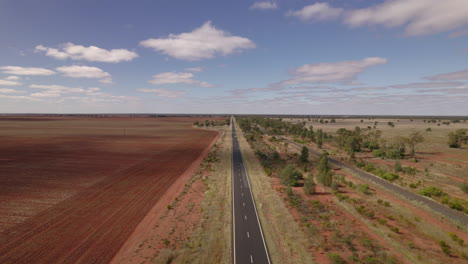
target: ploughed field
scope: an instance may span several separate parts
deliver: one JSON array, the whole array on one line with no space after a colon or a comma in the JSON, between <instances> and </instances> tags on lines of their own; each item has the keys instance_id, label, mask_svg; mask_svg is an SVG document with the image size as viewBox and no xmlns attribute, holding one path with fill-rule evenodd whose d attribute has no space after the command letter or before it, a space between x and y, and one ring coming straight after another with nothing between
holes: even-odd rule
<instances>
[{"instance_id":1,"label":"ploughed field","mask_svg":"<svg viewBox=\"0 0 468 264\"><path fill-rule=\"evenodd\" d=\"M108 263L137 225L170 186L197 158L216 136L216 132L192 128L192 123L200 118L169 117L165 118L90 118L78 117L56 118L32 117L26 118L4 118L0 119L0 263Z\"/></svg>"}]
</instances>

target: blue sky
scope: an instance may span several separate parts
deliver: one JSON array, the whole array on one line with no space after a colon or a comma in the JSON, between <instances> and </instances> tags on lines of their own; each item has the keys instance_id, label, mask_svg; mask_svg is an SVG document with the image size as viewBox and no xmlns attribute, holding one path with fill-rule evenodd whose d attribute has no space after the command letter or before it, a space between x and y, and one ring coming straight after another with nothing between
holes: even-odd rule
<instances>
[{"instance_id":1,"label":"blue sky","mask_svg":"<svg viewBox=\"0 0 468 264\"><path fill-rule=\"evenodd\" d=\"M270 114L381 114L418 115L468 115L468 0L392 0L370 1L361 0L331 1L246 1L210 0L187 1L45 0L3 0L0 5L0 113L124 113L247 113Z\"/></svg>"}]
</instances>

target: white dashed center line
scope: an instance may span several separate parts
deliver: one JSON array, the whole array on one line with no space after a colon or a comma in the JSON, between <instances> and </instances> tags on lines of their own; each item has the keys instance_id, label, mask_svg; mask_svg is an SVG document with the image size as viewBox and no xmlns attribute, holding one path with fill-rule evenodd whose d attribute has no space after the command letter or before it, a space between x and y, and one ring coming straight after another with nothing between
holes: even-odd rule
<instances>
[{"instance_id":1,"label":"white dashed center line","mask_svg":"<svg viewBox=\"0 0 468 264\"><path fill-rule=\"evenodd\" d=\"M249 239L250 235L249 237L249 232L247 232L247 236Z\"/></svg>"},{"instance_id":2,"label":"white dashed center line","mask_svg":"<svg viewBox=\"0 0 468 264\"><path fill-rule=\"evenodd\" d=\"M247 216L245 214L245 220L247 220Z\"/></svg>"},{"instance_id":3,"label":"white dashed center line","mask_svg":"<svg viewBox=\"0 0 468 264\"><path fill-rule=\"evenodd\" d=\"M250 255L251 263L253 263L253 260L252 255Z\"/></svg>"},{"instance_id":4,"label":"white dashed center line","mask_svg":"<svg viewBox=\"0 0 468 264\"><path fill-rule=\"evenodd\" d=\"M243 207L245 207L245 203L243 201Z\"/></svg>"}]
</instances>

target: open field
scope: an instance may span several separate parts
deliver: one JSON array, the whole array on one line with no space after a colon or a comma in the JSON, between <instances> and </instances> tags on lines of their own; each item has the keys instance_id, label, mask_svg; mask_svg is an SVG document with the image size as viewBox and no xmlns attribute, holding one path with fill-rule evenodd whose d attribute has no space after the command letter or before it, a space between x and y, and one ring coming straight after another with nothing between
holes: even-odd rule
<instances>
[{"instance_id":1,"label":"open field","mask_svg":"<svg viewBox=\"0 0 468 264\"><path fill-rule=\"evenodd\" d=\"M26 119L18 118L12 119L4 118L0 119L0 232L0 263L105 263L109 262L138 224L178 178L190 166L215 138L217 132L192 128L192 123L200 118L133 118L35 117Z\"/></svg>"}]
</instances>

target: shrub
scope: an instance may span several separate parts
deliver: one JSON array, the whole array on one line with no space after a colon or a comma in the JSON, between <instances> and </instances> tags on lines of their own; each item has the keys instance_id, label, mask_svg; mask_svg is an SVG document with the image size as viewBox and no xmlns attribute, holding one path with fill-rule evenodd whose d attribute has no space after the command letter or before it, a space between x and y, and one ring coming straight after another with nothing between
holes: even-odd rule
<instances>
[{"instance_id":1,"label":"shrub","mask_svg":"<svg viewBox=\"0 0 468 264\"><path fill-rule=\"evenodd\" d=\"M343 259L342 260L341 256L335 253L333 253L329 252L327 255L329 259L332 264L343 264L345 263Z\"/></svg>"},{"instance_id":2,"label":"shrub","mask_svg":"<svg viewBox=\"0 0 468 264\"><path fill-rule=\"evenodd\" d=\"M367 195L373 194L372 193L372 192L368 184L363 184L365 185L359 184L358 183L357 188L358 190L363 193Z\"/></svg>"},{"instance_id":3,"label":"shrub","mask_svg":"<svg viewBox=\"0 0 468 264\"><path fill-rule=\"evenodd\" d=\"M415 175L417 171L418 170L414 167L405 167L404 170L405 173L409 175Z\"/></svg>"},{"instance_id":4,"label":"shrub","mask_svg":"<svg viewBox=\"0 0 468 264\"><path fill-rule=\"evenodd\" d=\"M305 178L304 185L304 193L310 195L315 194L316 190L316 185L314 181L313 176L314 175L310 174Z\"/></svg>"},{"instance_id":5,"label":"shrub","mask_svg":"<svg viewBox=\"0 0 468 264\"><path fill-rule=\"evenodd\" d=\"M368 172L372 172L376 169L375 168L373 164L367 164L364 166L364 170Z\"/></svg>"},{"instance_id":6,"label":"shrub","mask_svg":"<svg viewBox=\"0 0 468 264\"><path fill-rule=\"evenodd\" d=\"M403 156L400 150L390 150L386 153L386 157L390 159L401 159Z\"/></svg>"},{"instance_id":7,"label":"shrub","mask_svg":"<svg viewBox=\"0 0 468 264\"><path fill-rule=\"evenodd\" d=\"M439 246L440 244L441 249L446 255L450 255L451 251L451 247L444 241L440 240L442 241L439 241Z\"/></svg>"},{"instance_id":8,"label":"shrub","mask_svg":"<svg viewBox=\"0 0 468 264\"><path fill-rule=\"evenodd\" d=\"M339 190L339 184L335 181L334 180L331 184L331 186L332 190L337 191Z\"/></svg>"},{"instance_id":9,"label":"shrub","mask_svg":"<svg viewBox=\"0 0 468 264\"><path fill-rule=\"evenodd\" d=\"M394 173L388 172L386 173L381 177L388 181L393 181L397 179L399 179L399 175Z\"/></svg>"},{"instance_id":10,"label":"shrub","mask_svg":"<svg viewBox=\"0 0 468 264\"><path fill-rule=\"evenodd\" d=\"M377 149L373 151L372 150L372 155L384 159L386 158L386 154L385 151L384 151L381 149Z\"/></svg>"},{"instance_id":11,"label":"shrub","mask_svg":"<svg viewBox=\"0 0 468 264\"><path fill-rule=\"evenodd\" d=\"M465 193L468 193L468 183L465 181L464 183L460 185L460 189Z\"/></svg>"},{"instance_id":12,"label":"shrub","mask_svg":"<svg viewBox=\"0 0 468 264\"><path fill-rule=\"evenodd\" d=\"M300 181L303 177L301 172L297 170L294 166L290 164L291 165L286 166L280 173L279 176L281 180L282 184L286 185L287 186L298 186L299 184L299 179Z\"/></svg>"},{"instance_id":13,"label":"shrub","mask_svg":"<svg viewBox=\"0 0 468 264\"><path fill-rule=\"evenodd\" d=\"M399 228L395 227L390 227L390 230L396 233L399 233Z\"/></svg>"},{"instance_id":14,"label":"shrub","mask_svg":"<svg viewBox=\"0 0 468 264\"><path fill-rule=\"evenodd\" d=\"M439 197L446 194L442 191L442 190L434 186L429 186L419 191L419 194L430 197L436 196L434 197Z\"/></svg>"},{"instance_id":15,"label":"shrub","mask_svg":"<svg viewBox=\"0 0 468 264\"><path fill-rule=\"evenodd\" d=\"M396 161L394 166L394 170L396 174L397 173L403 170L403 168L400 162L398 161Z\"/></svg>"},{"instance_id":16,"label":"shrub","mask_svg":"<svg viewBox=\"0 0 468 264\"><path fill-rule=\"evenodd\" d=\"M430 128L428 128L425 130L429 132L433 130L429 127Z\"/></svg>"}]
</instances>

